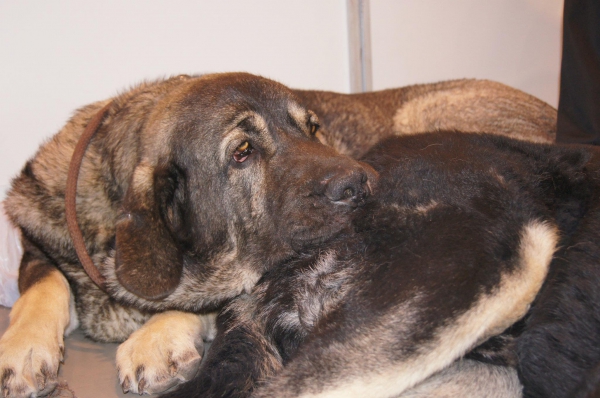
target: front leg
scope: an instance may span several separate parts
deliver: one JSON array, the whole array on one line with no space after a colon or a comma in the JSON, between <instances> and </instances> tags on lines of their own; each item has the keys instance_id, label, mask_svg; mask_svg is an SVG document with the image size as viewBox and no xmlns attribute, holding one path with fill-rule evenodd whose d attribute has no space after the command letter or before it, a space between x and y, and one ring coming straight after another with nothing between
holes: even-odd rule
<instances>
[{"instance_id":1,"label":"front leg","mask_svg":"<svg viewBox=\"0 0 600 398\"><path fill-rule=\"evenodd\" d=\"M215 314L200 315L176 311L169 311L154 315L141 328L136 331L123 343L119 346L116 357L119 379L124 392L143 393L157 393L165 391L177 384L188 380L196 374L200 364L203 351L203 340L211 339L214 335L215 323Z\"/></svg>"},{"instance_id":2,"label":"front leg","mask_svg":"<svg viewBox=\"0 0 600 398\"><path fill-rule=\"evenodd\" d=\"M161 397L166 398L216 397L242 398L250 395L257 384L279 371L282 367L282 361L277 349L264 333L264 327L253 312L254 304L252 299L247 296L242 296L232 302L217 318L217 335L211 346L196 378L184 384L174 391Z\"/></svg>"},{"instance_id":3,"label":"front leg","mask_svg":"<svg viewBox=\"0 0 600 398\"><path fill-rule=\"evenodd\" d=\"M56 386L59 363L63 361L64 344L63 335L77 326L77 318L74 312L69 285L60 271L46 263L28 264L28 270L36 269L39 273L30 273L28 277L38 279L25 288L21 282L22 294L13 307L10 313L10 325L0 340L0 374L3 397L18 397L43 396L53 391ZM21 272L27 267L21 266Z\"/></svg>"}]
</instances>

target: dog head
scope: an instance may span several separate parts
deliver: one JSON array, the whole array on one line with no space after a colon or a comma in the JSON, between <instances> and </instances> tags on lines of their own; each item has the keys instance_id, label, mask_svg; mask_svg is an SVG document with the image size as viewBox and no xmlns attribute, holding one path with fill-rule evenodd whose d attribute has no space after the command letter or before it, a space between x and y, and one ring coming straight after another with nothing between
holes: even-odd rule
<instances>
[{"instance_id":1,"label":"dog head","mask_svg":"<svg viewBox=\"0 0 600 398\"><path fill-rule=\"evenodd\" d=\"M108 287L114 295L153 308L204 308L251 288L265 270L313 245L327 241L349 225L350 212L365 201L376 175L372 169L321 144L315 136L319 126L316 115L298 104L290 90L275 82L248 74L219 74L187 79L169 89L146 116L139 137L139 158L126 189L116 227L116 248L114 271Z\"/></svg>"}]
</instances>

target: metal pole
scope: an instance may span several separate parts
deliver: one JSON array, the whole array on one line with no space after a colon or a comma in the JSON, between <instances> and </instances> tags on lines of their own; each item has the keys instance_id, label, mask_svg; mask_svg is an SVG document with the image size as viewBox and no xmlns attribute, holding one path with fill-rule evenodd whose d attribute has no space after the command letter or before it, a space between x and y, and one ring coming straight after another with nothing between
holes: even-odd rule
<instances>
[{"instance_id":1,"label":"metal pole","mask_svg":"<svg viewBox=\"0 0 600 398\"><path fill-rule=\"evenodd\" d=\"M372 91L372 71L371 50L370 23L369 0L347 0L348 29L349 47L350 89L351 93Z\"/></svg>"}]
</instances>

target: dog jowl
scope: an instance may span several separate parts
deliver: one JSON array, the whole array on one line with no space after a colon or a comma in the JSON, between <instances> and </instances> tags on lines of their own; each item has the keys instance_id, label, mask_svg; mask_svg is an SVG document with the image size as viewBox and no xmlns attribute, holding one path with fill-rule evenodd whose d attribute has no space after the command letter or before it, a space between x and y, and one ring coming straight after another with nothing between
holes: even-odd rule
<instances>
[{"instance_id":1,"label":"dog jowl","mask_svg":"<svg viewBox=\"0 0 600 398\"><path fill-rule=\"evenodd\" d=\"M112 99L90 105L80 109L65 127L41 148L14 180L5 205L10 218L22 231L25 253L20 270L20 288L22 295L12 311L10 327L0 341L0 373L4 396L44 395L54 388L63 345L63 333L80 325L88 336L101 341L123 341L133 334L116 355L123 389L133 392L156 392L192 375L198 367L202 343L200 339L140 351L152 327L168 321L187 335L205 336L211 332L207 319L179 311L204 313L219 307L223 301L251 288L265 270L312 245L324 243L348 227L350 214L367 200L376 174L371 168L320 144L315 135L319 127L317 116L299 104L290 90L272 81L247 74L221 74L198 77L183 76L139 86ZM67 232L64 195L68 165L76 143L90 119L109 103L108 111L83 159L77 192L77 217L90 255L106 280L106 294L93 284L80 265ZM164 352L167 357L152 360L149 351ZM131 353L132 338L139 343L135 354ZM170 338L156 344L170 344Z\"/></svg>"}]
</instances>

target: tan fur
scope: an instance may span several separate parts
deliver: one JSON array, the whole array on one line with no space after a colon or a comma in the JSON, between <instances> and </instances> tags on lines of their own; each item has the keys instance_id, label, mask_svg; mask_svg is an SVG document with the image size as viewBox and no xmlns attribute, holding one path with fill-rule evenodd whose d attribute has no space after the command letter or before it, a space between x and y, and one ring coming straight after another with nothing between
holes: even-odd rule
<instances>
[{"instance_id":1,"label":"tan fur","mask_svg":"<svg viewBox=\"0 0 600 398\"><path fill-rule=\"evenodd\" d=\"M253 125L257 127L257 130L262 131L261 139L269 141L265 134L268 130L265 120L259 115L257 113L248 111L239 114L229 126L224 129L225 133L222 142L221 141L219 154L221 163L225 163L229 160L224 157L224 153L228 153L242 143L245 138L247 138L245 132L238 126L240 122L247 119L250 120ZM272 142L267 142L268 147L272 147Z\"/></svg>"},{"instance_id":2,"label":"tan fur","mask_svg":"<svg viewBox=\"0 0 600 398\"><path fill-rule=\"evenodd\" d=\"M447 368L433 375L413 388L401 394L398 398L522 398L522 388L516 370L508 367L489 365L476 361L463 359L455 362Z\"/></svg>"},{"instance_id":3,"label":"tan fur","mask_svg":"<svg viewBox=\"0 0 600 398\"><path fill-rule=\"evenodd\" d=\"M288 107L288 112L297 125L302 128L304 132L308 135L309 133L307 126L306 113L301 106L291 101Z\"/></svg>"},{"instance_id":4,"label":"tan fur","mask_svg":"<svg viewBox=\"0 0 600 398\"><path fill-rule=\"evenodd\" d=\"M416 206L415 210L419 213L425 215L425 214L439 206L439 203L436 201L431 201L430 203Z\"/></svg>"},{"instance_id":5,"label":"tan fur","mask_svg":"<svg viewBox=\"0 0 600 398\"><path fill-rule=\"evenodd\" d=\"M154 168L150 165L143 162L137 166L133 175L131 186L134 191L139 195L143 194L151 189L153 184L153 176Z\"/></svg>"},{"instance_id":6,"label":"tan fur","mask_svg":"<svg viewBox=\"0 0 600 398\"><path fill-rule=\"evenodd\" d=\"M37 393L42 395L53 390L57 383L56 375L59 364L63 359L64 345L63 336L71 330L77 327L77 316L73 317L71 311L72 305L70 288L65 278L59 271L55 270L38 282L18 299L11 311L9 327L0 340L0 367L15 369L14 373L4 381L2 388L4 396L27 396Z\"/></svg>"},{"instance_id":7,"label":"tan fur","mask_svg":"<svg viewBox=\"0 0 600 398\"><path fill-rule=\"evenodd\" d=\"M549 136L538 134L541 123L545 123L546 115L535 102L523 101L525 94L510 89L498 83L486 81L474 81L473 84L428 93L407 102L398 108L394 117L394 131L399 135L450 129L465 132L481 132L496 131L501 134L528 141L543 142L548 142ZM500 121L505 119L508 114L514 119L508 124ZM440 109L444 110L445 117L439 118ZM552 121L548 120L548 130L552 129ZM519 103L519 108L515 107L515 103Z\"/></svg>"},{"instance_id":8,"label":"tan fur","mask_svg":"<svg viewBox=\"0 0 600 398\"><path fill-rule=\"evenodd\" d=\"M168 311L163 313L155 315L138 330L131 335L128 340L119 346L116 357L119 379L125 390L134 393L142 394L147 393L151 394L164 391L182 381L187 380L196 373L203 353L203 339L208 339L214 337L214 314L208 315L198 315L176 311Z\"/></svg>"},{"instance_id":9,"label":"tan fur","mask_svg":"<svg viewBox=\"0 0 600 398\"><path fill-rule=\"evenodd\" d=\"M503 293L495 297L490 303L486 304L487 308L486 313L497 320L489 324L488 333L483 335L479 342L483 341L492 336L500 333L525 315L546 278L548 267L557 248L559 236L556 227L545 223L533 222L523 228L519 250L520 265L517 272L513 275L508 275L503 278L499 290Z\"/></svg>"},{"instance_id":10,"label":"tan fur","mask_svg":"<svg viewBox=\"0 0 600 398\"><path fill-rule=\"evenodd\" d=\"M485 80L463 79L356 94L343 94L320 91L296 91L302 103L317 114L321 122L320 139L343 153L359 157L378 141L393 134L401 135L440 130L455 130L465 132L483 132L509 136L535 142L554 142L556 131L556 110L542 101L521 91L496 82Z\"/></svg>"}]
</instances>

